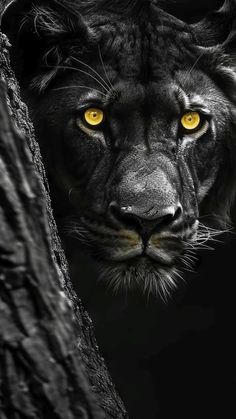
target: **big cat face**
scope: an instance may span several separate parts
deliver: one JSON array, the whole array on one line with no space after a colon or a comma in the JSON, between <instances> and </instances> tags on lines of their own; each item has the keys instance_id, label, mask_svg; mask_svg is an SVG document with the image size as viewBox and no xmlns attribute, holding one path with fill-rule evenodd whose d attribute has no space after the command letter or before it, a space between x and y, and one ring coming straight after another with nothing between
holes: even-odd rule
<instances>
[{"instance_id":1,"label":"big cat face","mask_svg":"<svg viewBox=\"0 0 236 419\"><path fill-rule=\"evenodd\" d=\"M194 249L204 246L205 240L218 233L200 220L205 213L222 222L214 226L218 229L226 223L232 195L232 175L235 166L230 152L235 136L235 98L232 93L235 87L235 75L229 59L219 46L214 50L212 46L204 48L197 45L196 34L197 26L184 24L157 8L147 20L127 18L123 20L108 22L100 14L95 28L91 23L87 35L88 46L81 48L76 37L72 40L57 39L57 43L45 52L43 64L30 79L25 90L34 121L49 178L55 210L57 216L73 217L72 233L78 236L89 248L92 255L103 268L104 276L116 289L137 287L164 296L179 282L181 269L192 266ZM50 18L40 10L37 18L49 37L49 22L46 30L45 22Z\"/></svg>"}]
</instances>

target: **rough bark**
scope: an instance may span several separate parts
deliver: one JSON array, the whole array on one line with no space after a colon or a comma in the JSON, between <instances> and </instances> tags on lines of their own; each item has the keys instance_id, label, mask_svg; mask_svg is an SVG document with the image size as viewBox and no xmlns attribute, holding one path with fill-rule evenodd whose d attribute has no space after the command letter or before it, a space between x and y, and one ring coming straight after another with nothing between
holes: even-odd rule
<instances>
[{"instance_id":1,"label":"rough bark","mask_svg":"<svg viewBox=\"0 0 236 419\"><path fill-rule=\"evenodd\" d=\"M100 355L95 338L91 321L71 287L66 260L58 236L55 222L53 218L48 187L38 145L35 139L33 127L29 120L27 108L20 98L19 89L13 73L10 68L8 51L9 43L4 35L0 34L0 85L0 280L0 418L98 418L102 417L119 419L127 417L124 407L112 383L103 359Z\"/></svg>"}]
</instances>

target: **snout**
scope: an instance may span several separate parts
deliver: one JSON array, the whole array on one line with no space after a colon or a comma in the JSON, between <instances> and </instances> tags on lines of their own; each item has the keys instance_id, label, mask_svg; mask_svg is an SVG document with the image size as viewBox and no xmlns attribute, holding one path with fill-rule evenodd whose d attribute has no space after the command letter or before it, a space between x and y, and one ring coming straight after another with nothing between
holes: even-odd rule
<instances>
[{"instance_id":1,"label":"snout","mask_svg":"<svg viewBox=\"0 0 236 419\"><path fill-rule=\"evenodd\" d=\"M93 241L99 249L99 256L107 261L120 262L147 258L161 265L174 265L184 251L184 241L186 234L186 230L189 226L181 201L181 184L175 164L168 156L160 153L145 154L137 152L124 157L112 173L104 190L103 217L102 223L91 223L87 220L85 224ZM192 234L191 225L187 234Z\"/></svg>"},{"instance_id":2,"label":"snout","mask_svg":"<svg viewBox=\"0 0 236 419\"><path fill-rule=\"evenodd\" d=\"M154 206L144 212L135 206L121 207L117 202L112 202L109 206L110 217L112 218L114 222L127 229L135 232L137 237L136 244L136 248L132 252L127 251L122 254L120 252L113 255L113 260L124 260L126 254L127 258L136 256L145 255L164 264L172 264L178 252L173 251L173 244L171 251L168 252L167 241L176 242L176 247L179 251L178 239L176 235L172 232L173 226L176 230L177 223L181 223L183 210L180 203L157 210Z\"/></svg>"},{"instance_id":3,"label":"snout","mask_svg":"<svg viewBox=\"0 0 236 419\"><path fill-rule=\"evenodd\" d=\"M177 259L184 251L183 240L184 236L183 221L183 210L181 204L175 206L163 208L162 211L156 212L150 211L144 214L133 207L120 207L116 202L112 202L109 207L109 227L103 223L83 219L83 223L87 228L94 241L103 249L103 255L104 259L116 262L122 262L143 257L149 258L162 265L174 265Z\"/></svg>"},{"instance_id":4,"label":"snout","mask_svg":"<svg viewBox=\"0 0 236 419\"><path fill-rule=\"evenodd\" d=\"M145 239L149 237L155 230L161 230L171 226L172 223L181 219L183 212L182 206L179 198L181 191L179 175L173 161L166 155L159 153L153 153L149 155L136 151L136 154L131 154L125 157L115 171L109 182L106 196L107 214L113 221L119 223L135 230Z\"/></svg>"},{"instance_id":5,"label":"snout","mask_svg":"<svg viewBox=\"0 0 236 419\"><path fill-rule=\"evenodd\" d=\"M154 204L151 208L148 208L144 211L138 207L132 206L121 206L116 202L112 201L109 206L109 216L114 222L134 231L138 233L142 240L144 246L149 242L150 237L155 234L163 232L161 231L171 230L174 224L177 225L182 219L182 215L183 211L182 206L179 202L174 205L161 208L155 208Z\"/></svg>"}]
</instances>

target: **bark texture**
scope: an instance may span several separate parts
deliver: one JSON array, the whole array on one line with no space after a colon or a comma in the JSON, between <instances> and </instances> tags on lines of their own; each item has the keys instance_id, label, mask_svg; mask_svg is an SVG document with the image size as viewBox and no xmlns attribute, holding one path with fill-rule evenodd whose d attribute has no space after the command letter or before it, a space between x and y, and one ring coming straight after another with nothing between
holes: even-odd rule
<instances>
[{"instance_id":1,"label":"bark texture","mask_svg":"<svg viewBox=\"0 0 236 419\"><path fill-rule=\"evenodd\" d=\"M56 418L127 418L123 404L114 387L96 342L91 321L71 287L66 260L61 246L52 212L48 187L38 145L35 139L33 127L29 119L26 106L20 99L19 88L9 64L9 43L5 35L0 33L0 200L0 418L43 418L47 419ZM1 10L6 2L0 2Z\"/></svg>"}]
</instances>

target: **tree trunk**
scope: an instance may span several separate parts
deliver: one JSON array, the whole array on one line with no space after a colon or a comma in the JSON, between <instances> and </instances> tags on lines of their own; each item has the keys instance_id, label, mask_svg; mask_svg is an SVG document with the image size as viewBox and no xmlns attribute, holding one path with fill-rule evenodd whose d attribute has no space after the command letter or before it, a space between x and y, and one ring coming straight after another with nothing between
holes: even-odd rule
<instances>
[{"instance_id":1,"label":"tree trunk","mask_svg":"<svg viewBox=\"0 0 236 419\"><path fill-rule=\"evenodd\" d=\"M60 418L128 418L124 407L112 383L103 359L99 353L90 318L83 308L80 301L72 289L68 274L67 263L61 246L51 208L48 186L39 150L25 104L21 102L18 86L9 64L8 48L9 44L5 35L0 33L0 207L0 418L43 418L47 419Z\"/></svg>"}]
</instances>

